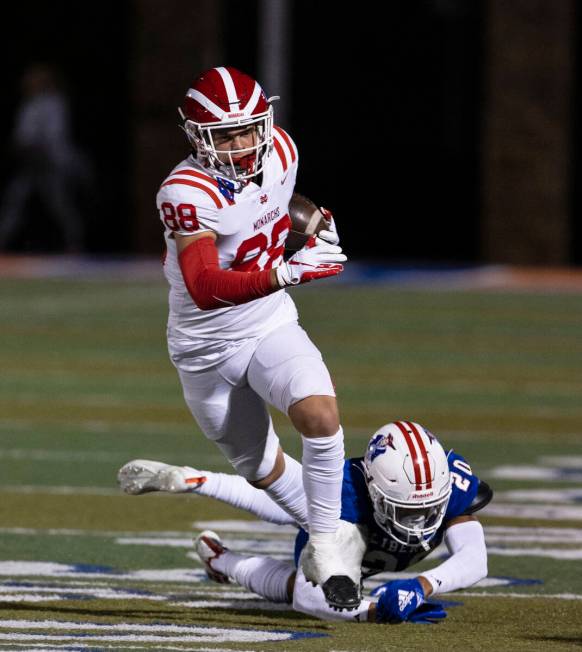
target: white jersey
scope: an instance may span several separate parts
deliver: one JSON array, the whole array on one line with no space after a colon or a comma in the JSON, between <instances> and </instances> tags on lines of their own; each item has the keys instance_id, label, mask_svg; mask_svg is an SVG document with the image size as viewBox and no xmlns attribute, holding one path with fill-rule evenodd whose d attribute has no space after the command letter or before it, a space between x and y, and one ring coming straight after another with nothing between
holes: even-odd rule
<instances>
[{"instance_id":1,"label":"white jersey","mask_svg":"<svg viewBox=\"0 0 582 652\"><path fill-rule=\"evenodd\" d=\"M249 272L279 267L283 259L285 241L291 225L288 208L295 184L298 162L296 145L280 127L273 127L274 146L264 166L261 186L251 180L239 193L234 193L234 183L221 177L214 177L191 156L176 166L162 184L157 196L157 207L164 226L167 251L163 269L170 286L168 332L168 344L171 358L175 365L184 371L197 371L217 364L231 355L252 338L260 337L283 324L297 320L297 312L291 297L283 290L243 304L203 311L196 306L185 285L178 261L174 233L187 236L206 231L216 232L219 264L222 269Z\"/></svg>"}]
</instances>

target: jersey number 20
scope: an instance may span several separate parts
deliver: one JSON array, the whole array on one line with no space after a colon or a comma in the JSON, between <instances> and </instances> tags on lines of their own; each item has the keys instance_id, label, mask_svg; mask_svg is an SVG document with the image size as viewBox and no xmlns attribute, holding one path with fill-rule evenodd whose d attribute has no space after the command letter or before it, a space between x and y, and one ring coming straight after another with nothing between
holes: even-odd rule
<instances>
[{"instance_id":1,"label":"jersey number 20","mask_svg":"<svg viewBox=\"0 0 582 652\"><path fill-rule=\"evenodd\" d=\"M455 486L459 489L466 492L469 488L471 484L470 478L464 477L459 473L451 472L450 474L453 479ZM472 475L472 471L470 466L464 461L459 459L453 460L453 466L460 471L467 475Z\"/></svg>"}]
</instances>

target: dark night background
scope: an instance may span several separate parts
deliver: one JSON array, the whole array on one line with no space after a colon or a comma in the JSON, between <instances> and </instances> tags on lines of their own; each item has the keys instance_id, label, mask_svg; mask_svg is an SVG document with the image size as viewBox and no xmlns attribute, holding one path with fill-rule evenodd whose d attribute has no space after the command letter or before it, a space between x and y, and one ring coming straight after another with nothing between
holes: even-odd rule
<instances>
[{"instance_id":1,"label":"dark night background","mask_svg":"<svg viewBox=\"0 0 582 652\"><path fill-rule=\"evenodd\" d=\"M489 136L484 127L497 122L486 115L487 106L496 106L486 82L487 71L501 64L492 64L492 44L511 16L500 16L498 0L441 0L389 3L380 17L377 3L360 3L360 11L330 3L311 3L290 1L290 97L282 97L289 110L288 128L298 145L301 158L297 189L335 212L345 250L352 256L403 262L454 263L513 262L520 264L569 264L582 262L582 235L576 219L580 202L577 180L580 163L579 89L580 59L576 5L568 2L569 14L555 19L556 33L570 24L572 42L570 92L564 103L572 119L564 128L566 145L555 146L567 168L567 184L554 203L566 206L562 218L543 202L532 224L541 224L538 241L551 241L554 219L567 233L556 255L544 255L536 244L514 256L504 240L529 231L529 208L518 217L522 189L542 185L527 167L533 157L525 151L520 176L502 196L484 183L501 185L507 171L501 166L521 144L511 136L511 123ZM40 60L57 64L64 75L72 106L75 138L94 162L97 192L83 198L88 232L87 250L92 253L156 253L162 245L155 207L157 184L186 151L175 110L191 80L207 65L232 65L258 77L258 2L215 2L167 3L144 2L42 3L14 5L11 20L2 22L1 33L4 89L0 124L1 186L10 174L9 138L19 97L19 78L28 64ZM11 251L51 252L59 250L60 237L39 201L34 200L29 221ZM550 1L516 2L514 8L527 13L530 42L535 41L535 30L542 29ZM539 102L543 114L548 93L542 82L527 102ZM484 239L488 214L492 224L502 224ZM546 151L543 132L539 140L540 162ZM497 208L487 208L490 195L496 197ZM552 79L552 72L543 69L540 79ZM524 72L536 82L536 70ZM514 160L507 184L515 177Z\"/></svg>"}]
</instances>

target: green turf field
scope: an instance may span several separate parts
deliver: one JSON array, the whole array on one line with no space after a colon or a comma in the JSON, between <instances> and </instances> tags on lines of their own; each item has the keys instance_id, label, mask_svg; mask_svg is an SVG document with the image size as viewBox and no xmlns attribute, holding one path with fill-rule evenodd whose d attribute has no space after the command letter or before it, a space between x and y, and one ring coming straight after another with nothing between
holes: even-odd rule
<instances>
[{"instance_id":1,"label":"green turf field","mask_svg":"<svg viewBox=\"0 0 582 652\"><path fill-rule=\"evenodd\" d=\"M211 522L230 546L286 557L290 554L293 535L249 523L245 515L210 499L188 496L121 496L114 481L119 465L136 456L228 471L220 454L207 445L189 416L165 348L166 288L164 283L99 281L0 281L0 493L0 602L0 650L142 650L292 650L303 651L484 649L491 650L573 650L582 645L582 295L453 291L398 291L385 287L306 287L293 292L305 327L323 352L337 386L348 455L360 455L370 434L386 421L404 418L421 422L470 460L474 471L493 485L497 497L483 517L490 553L489 578L480 585L448 597L458 603L440 626L384 626L323 623L268 604L241 589L205 582L201 567L190 555L191 533ZM277 428L289 453L299 454L299 440L282 416L275 416Z\"/></svg>"}]
</instances>

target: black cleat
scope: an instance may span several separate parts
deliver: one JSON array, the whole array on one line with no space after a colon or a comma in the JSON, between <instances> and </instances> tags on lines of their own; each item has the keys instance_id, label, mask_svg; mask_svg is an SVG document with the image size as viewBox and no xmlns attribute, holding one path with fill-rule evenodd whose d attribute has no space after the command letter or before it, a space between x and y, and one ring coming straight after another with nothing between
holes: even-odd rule
<instances>
[{"instance_id":1,"label":"black cleat","mask_svg":"<svg viewBox=\"0 0 582 652\"><path fill-rule=\"evenodd\" d=\"M325 598L328 604L333 608L340 611L344 609L350 611L355 609L359 606L361 599L359 588L347 575L333 575L322 586Z\"/></svg>"}]
</instances>

